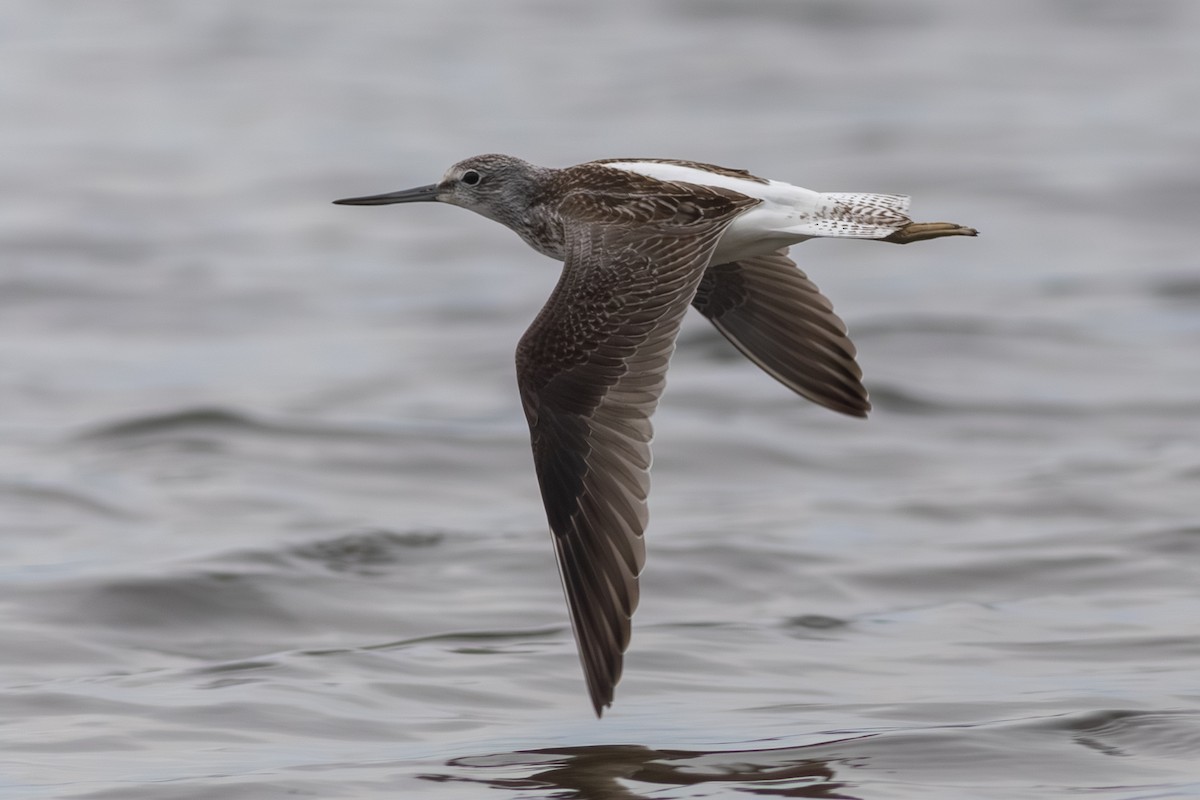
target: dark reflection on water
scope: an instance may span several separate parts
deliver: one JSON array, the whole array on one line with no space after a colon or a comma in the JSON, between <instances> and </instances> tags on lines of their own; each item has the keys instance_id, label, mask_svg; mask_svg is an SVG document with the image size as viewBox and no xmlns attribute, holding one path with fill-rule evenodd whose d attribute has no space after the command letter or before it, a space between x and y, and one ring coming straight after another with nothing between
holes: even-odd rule
<instances>
[{"instance_id":1,"label":"dark reflection on water","mask_svg":"<svg viewBox=\"0 0 1200 800\"><path fill-rule=\"evenodd\" d=\"M828 762L805 756L805 748L712 752L652 749L634 745L608 745L537 750L496 756L454 759L446 764L460 775L424 775L425 780L479 783L494 788L512 790L550 789L569 793L562 796L584 800L630 800L660 796L664 787L712 785L724 791L783 797L828 798L853 798L839 792L843 785L833 780L835 772ZM510 771L516 768L539 769L527 779L494 779L466 777L467 770L485 771L492 769Z\"/></svg>"},{"instance_id":2,"label":"dark reflection on water","mask_svg":"<svg viewBox=\"0 0 1200 800\"><path fill-rule=\"evenodd\" d=\"M1186 780L1185 791L1200 789L1200 775L1192 766L1200 761L1200 713L1105 711L1086 714L918 731L899 731L835 738L804 746L746 749L704 750L655 749L636 745L608 745L553 748L451 759L443 772L422 775L426 781L476 783L521 794L525 790L551 790L553 797L599 800L756 795L772 797L843 798L930 796L957 786L971 786L969 797L1023 797L1055 786L1107 797L1156 796L1150 773L1129 759L1139 756L1172 765L1177 776Z\"/></svg>"}]
</instances>

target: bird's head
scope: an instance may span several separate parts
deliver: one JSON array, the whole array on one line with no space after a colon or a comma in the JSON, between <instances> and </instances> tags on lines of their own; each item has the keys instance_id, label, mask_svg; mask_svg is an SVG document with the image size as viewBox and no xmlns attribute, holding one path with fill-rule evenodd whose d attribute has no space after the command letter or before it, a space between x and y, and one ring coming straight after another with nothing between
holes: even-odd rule
<instances>
[{"instance_id":1,"label":"bird's head","mask_svg":"<svg viewBox=\"0 0 1200 800\"><path fill-rule=\"evenodd\" d=\"M515 157L497 154L473 156L450 166L439 183L384 194L335 200L335 204L352 205L380 205L415 202L441 202L464 207L491 219L511 226L517 217L535 200L538 177L544 170Z\"/></svg>"}]
</instances>

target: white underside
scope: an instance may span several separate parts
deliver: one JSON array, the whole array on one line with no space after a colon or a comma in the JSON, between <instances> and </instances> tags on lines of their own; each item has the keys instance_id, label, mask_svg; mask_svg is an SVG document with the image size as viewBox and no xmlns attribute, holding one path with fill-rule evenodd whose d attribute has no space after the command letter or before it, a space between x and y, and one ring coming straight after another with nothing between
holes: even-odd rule
<instances>
[{"instance_id":1,"label":"white underside","mask_svg":"<svg viewBox=\"0 0 1200 800\"><path fill-rule=\"evenodd\" d=\"M759 182L680 165L651 162L632 161L608 163L604 165L665 181L690 183L727 189L762 200L761 204L750 209L734 220L718 244L712 263L725 263L768 253L816 237L833 237L877 239L886 237L910 221L906 214L909 198L897 195L858 193L822 193L778 181Z\"/></svg>"}]
</instances>

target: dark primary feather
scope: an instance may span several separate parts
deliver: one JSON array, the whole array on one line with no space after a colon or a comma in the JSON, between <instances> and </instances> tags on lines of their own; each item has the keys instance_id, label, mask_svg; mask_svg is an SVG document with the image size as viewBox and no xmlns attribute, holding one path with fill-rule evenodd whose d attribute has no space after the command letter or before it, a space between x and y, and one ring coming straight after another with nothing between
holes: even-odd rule
<instances>
[{"instance_id":1,"label":"dark primary feather","mask_svg":"<svg viewBox=\"0 0 1200 800\"><path fill-rule=\"evenodd\" d=\"M845 324L834 313L831 304L783 250L738 262L709 266L692 303L743 354L789 388L808 399L833 410L855 416L865 416L871 408L856 360L856 348L847 336Z\"/></svg>"},{"instance_id":2,"label":"dark primary feather","mask_svg":"<svg viewBox=\"0 0 1200 800\"><path fill-rule=\"evenodd\" d=\"M530 430L536 471L555 542L560 571L591 699L598 715L611 703L630 635L630 620L638 602L638 577L643 565L652 430L650 419L664 388L666 371L680 325L722 232L740 212L759 202L731 192L662 185L623 193L615 187L569 194L559 210L564 223L566 251L562 275L550 299L520 341L517 351L518 382Z\"/></svg>"}]
</instances>

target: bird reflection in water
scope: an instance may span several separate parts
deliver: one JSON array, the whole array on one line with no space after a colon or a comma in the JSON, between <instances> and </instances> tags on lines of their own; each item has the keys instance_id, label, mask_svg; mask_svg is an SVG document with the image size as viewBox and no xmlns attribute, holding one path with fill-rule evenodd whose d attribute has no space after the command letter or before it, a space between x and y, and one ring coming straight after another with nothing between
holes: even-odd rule
<instances>
[{"instance_id":1,"label":"bird reflection in water","mask_svg":"<svg viewBox=\"0 0 1200 800\"><path fill-rule=\"evenodd\" d=\"M580 800L635 800L673 796L663 788L713 784L712 789L776 797L857 800L857 796L845 792L848 783L835 781L834 761L811 757L810 747L792 747L772 750L712 751L660 750L637 745L601 745L530 750L487 756L457 758L446 763L456 774L424 774L423 779L440 782L469 782L512 791L551 790L569 792L558 796ZM501 772L511 776L514 771L528 771L528 777L479 777L463 774L463 769ZM821 748L836 742L823 742Z\"/></svg>"}]
</instances>

